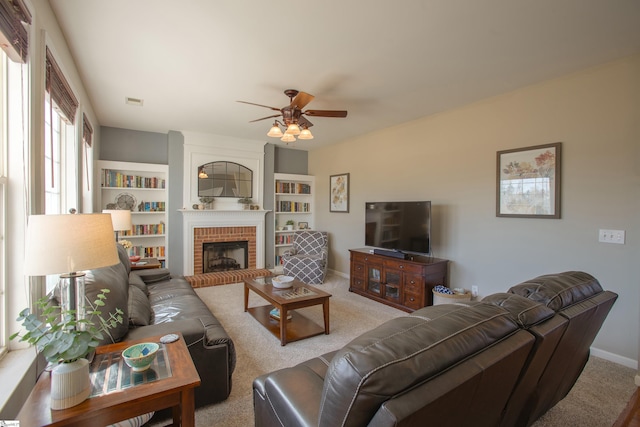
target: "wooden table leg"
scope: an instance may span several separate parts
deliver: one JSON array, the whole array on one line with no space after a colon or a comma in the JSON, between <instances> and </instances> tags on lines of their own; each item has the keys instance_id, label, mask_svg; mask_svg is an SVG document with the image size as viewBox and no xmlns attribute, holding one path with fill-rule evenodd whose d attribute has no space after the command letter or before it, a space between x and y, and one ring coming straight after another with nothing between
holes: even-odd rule
<instances>
[{"instance_id":1,"label":"wooden table leg","mask_svg":"<svg viewBox=\"0 0 640 427\"><path fill-rule=\"evenodd\" d=\"M286 336L287 312L285 308L281 307L279 308L280 316L280 330L281 346L285 346L287 341Z\"/></svg>"},{"instance_id":2,"label":"wooden table leg","mask_svg":"<svg viewBox=\"0 0 640 427\"><path fill-rule=\"evenodd\" d=\"M325 333L327 336L330 332L330 325L329 320L330 322L329 313L329 298L325 298L323 301L322 306L323 304L323 309Z\"/></svg>"},{"instance_id":3,"label":"wooden table leg","mask_svg":"<svg viewBox=\"0 0 640 427\"><path fill-rule=\"evenodd\" d=\"M247 312L248 310L249 291L249 288L247 284L245 282L244 287L244 311Z\"/></svg>"},{"instance_id":4,"label":"wooden table leg","mask_svg":"<svg viewBox=\"0 0 640 427\"><path fill-rule=\"evenodd\" d=\"M182 424L181 415L182 417L182 410L181 405L177 406L172 407L173 426L181 426Z\"/></svg>"},{"instance_id":5,"label":"wooden table leg","mask_svg":"<svg viewBox=\"0 0 640 427\"><path fill-rule=\"evenodd\" d=\"M191 389L186 390L181 393L181 427L195 427L195 409L194 388L189 388Z\"/></svg>"}]
</instances>

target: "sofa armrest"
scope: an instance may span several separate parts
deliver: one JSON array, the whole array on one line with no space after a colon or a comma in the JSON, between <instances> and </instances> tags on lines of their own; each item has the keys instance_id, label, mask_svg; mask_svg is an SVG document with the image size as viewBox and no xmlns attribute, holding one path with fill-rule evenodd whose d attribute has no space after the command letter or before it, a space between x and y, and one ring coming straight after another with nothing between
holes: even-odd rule
<instances>
[{"instance_id":1,"label":"sofa armrest","mask_svg":"<svg viewBox=\"0 0 640 427\"><path fill-rule=\"evenodd\" d=\"M323 388L323 379L305 365L299 365L284 369L254 379L254 411L256 427L277 425L294 426L318 426L320 405ZM279 423L275 424L276 419Z\"/></svg>"},{"instance_id":2,"label":"sofa armrest","mask_svg":"<svg viewBox=\"0 0 640 427\"><path fill-rule=\"evenodd\" d=\"M157 269L152 269L136 270L135 273L138 276L147 284L151 284L171 279L171 275L168 269L164 268L159 268Z\"/></svg>"}]
</instances>

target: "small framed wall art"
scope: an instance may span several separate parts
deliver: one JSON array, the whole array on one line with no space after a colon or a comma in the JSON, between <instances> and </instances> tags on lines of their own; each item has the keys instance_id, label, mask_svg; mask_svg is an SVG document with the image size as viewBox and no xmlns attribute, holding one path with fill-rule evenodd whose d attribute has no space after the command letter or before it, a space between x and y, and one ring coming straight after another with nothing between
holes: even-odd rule
<instances>
[{"instance_id":1,"label":"small framed wall art","mask_svg":"<svg viewBox=\"0 0 640 427\"><path fill-rule=\"evenodd\" d=\"M561 165L561 142L549 144L501 151L497 151L497 165L496 216L502 217L560 219Z\"/></svg>"},{"instance_id":2,"label":"small framed wall art","mask_svg":"<svg viewBox=\"0 0 640 427\"><path fill-rule=\"evenodd\" d=\"M345 174L331 175L330 178L330 212L338 212L349 213L349 187L350 173L343 173Z\"/></svg>"}]
</instances>

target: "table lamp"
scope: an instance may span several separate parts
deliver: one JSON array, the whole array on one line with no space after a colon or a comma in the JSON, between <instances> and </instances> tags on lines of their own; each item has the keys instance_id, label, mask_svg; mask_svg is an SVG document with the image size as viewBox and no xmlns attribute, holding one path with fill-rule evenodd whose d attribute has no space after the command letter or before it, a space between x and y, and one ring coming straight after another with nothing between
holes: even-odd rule
<instances>
[{"instance_id":1,"label":"table lamp","mask_svg":"<svg viewBox=\"0 0 640 427\"><path fill-rule=\"evenodd\" d=\"M116 238L116 243L118 240L118 231L131 231L132 225L131 211L122 209L123 210L109 210L105 209L101 213L110 214Z\"/></svg>"},{"instance_id":2,"label":"table lamp","mask_svg":"<svg viewBox=\"0 0 640 427\"><path fill-rule=\"evenodd\" d=\"M60 273L60 291L61 305L68 310L76 310L76 319L83 318L84 300L84 270L110 266L118 263L119 259L113 235L112 217L107 214L62 214L60 215L31 215L28 220L25 247L25 276L41 276Z\"/></svg>"}]
</instances>

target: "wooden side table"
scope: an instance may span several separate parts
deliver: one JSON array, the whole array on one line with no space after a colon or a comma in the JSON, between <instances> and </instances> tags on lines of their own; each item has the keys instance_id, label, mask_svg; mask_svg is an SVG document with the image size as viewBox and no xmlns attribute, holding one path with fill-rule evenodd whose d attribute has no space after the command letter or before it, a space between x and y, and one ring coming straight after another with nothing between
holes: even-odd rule
<instances>
[{"instance_id":1,"label":"wooden side table","mask_svg":"<svg viewBox=\"0 0 640 427\"><path fill-rule=\"evenodd\" d=\"M161 264L159 260L156 258L141 258L138 262L134 263L131 263L131 270L154 269L156 269L161 268Z\"/></svg>"},{"instance_id":2,"label":"wooden side table","mask_svg":"<svg viewBox=\"0 0 640 427\"><path fill-rule=\"evenodd\" d=\"M63 410L50 410L50 373L46 371L42 374L18 415L21 426L71 426L108 425L140 415L166 408L173 407L173 425L191 427L195 425L195 409L194 388L200 385L200 379L181 334L177 333L181 338L177 341L165 345L171 371L171 376L87 399L80 404ZM96 355L122 351L131 345L142 342L159 342L160 335L143 339L127 341L96 348Z\"/></svg>"}]
</instances>

